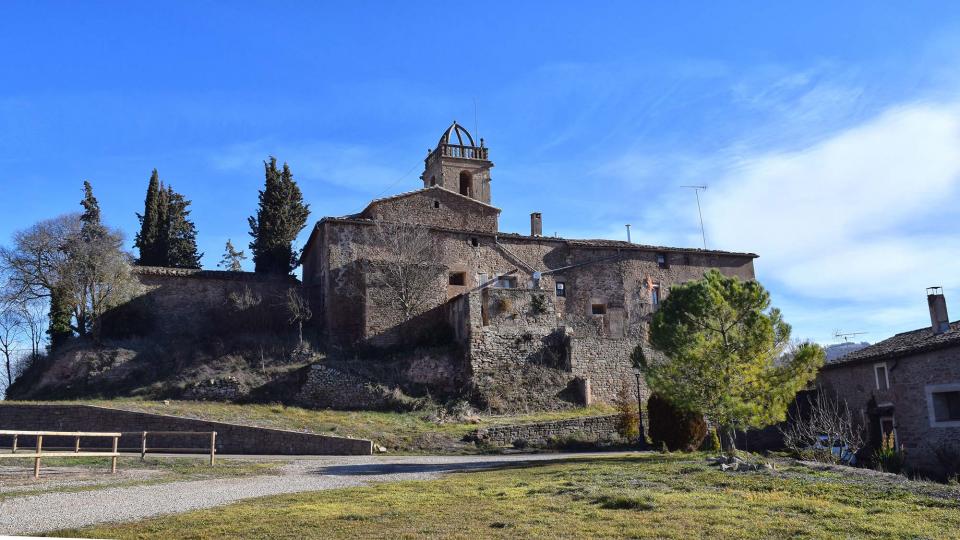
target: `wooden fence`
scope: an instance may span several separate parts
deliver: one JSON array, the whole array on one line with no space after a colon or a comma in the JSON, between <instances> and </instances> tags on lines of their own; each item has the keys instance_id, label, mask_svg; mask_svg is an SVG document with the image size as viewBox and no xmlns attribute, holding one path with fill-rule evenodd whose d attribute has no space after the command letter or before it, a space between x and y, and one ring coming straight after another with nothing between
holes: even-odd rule
<instances>
[{"instance_id":1,"label":"wooden fence","mask_svg":"<svg viewBox=\"0 0 960 540\"><path fill-rule=\"evenodd\" d=\"M111 457L111 473L116 473L117 457L119 457L118 442L122 434L118 432L72 432L0 430L0 435L13 436L12 452L8 454L0 454L0 458L17 458L30 457L34 459L34 478L38 478L40 473L41 458L46 457ZM100 451L94 451L80 452L80 442L82 437L95 438L112 438L112 448L110 452ZM74 439L74 451L43 451L43 439L45 437L66 437ZM35 437L35 451L31 454L17 454L18 446L18 439L22 436L30 436Z\"/></svg>"},{"instance_id":2,"label":"wooden fence","mask_svg":"<svg viewBox=\"0 0 960 540\"><path fill-rule=\"evenodd\" d=\"M206 432L163 431L123 432L71 432L0 430L0 436L12 436L11 453L0 453L0 458L32 458L34 462L34 477L39 478L41 459L48 457L111 457L111 474L116 473L117 459L120 455L118 444L121 437L125 435L140 435L139 453L142 461L148 452L182 452L196 450L192 448L148 447L148 437L153 436L165 437L194 436L202 436L209 437L209 465L214 466L216 462L216 431ZM81 438L111 438L112 442L110 451L81 451ZM72 448L65 451L52 451L43 449L44 437L73 438ZM35 437L35 449L31 452L18 453L20 437Z\"/></svg>"}]
</instances>

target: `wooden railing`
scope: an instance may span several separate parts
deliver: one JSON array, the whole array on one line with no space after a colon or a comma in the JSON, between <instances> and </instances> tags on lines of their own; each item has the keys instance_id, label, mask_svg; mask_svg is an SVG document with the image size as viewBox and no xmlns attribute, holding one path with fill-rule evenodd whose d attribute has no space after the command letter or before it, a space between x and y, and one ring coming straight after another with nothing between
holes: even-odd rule
<instances>
[{"instance_id":1,"label":"wooden railing","mask_svg":"<svg viewBox=\"0 0 960 540\"><path fill-rule=\"evenodd\" d=\"M205 436L209 437L209 463L211 466L215 465L216 455L216 431L208 432L163 431L144 431L142 432L124 432L124 434L137 434L141 435L141 444L140 449L141 461L143 461L148 451L157 452L180 452L194 450L194 448L148 447L148 436Z\"/></svg>"},{"instance_id":2,"label":"wooden railing","mask_svg":"<svg viewBox=\"0 0 960 540\"><path fill-rule=\"evenodd\" d=\"M185 452L198 450L194 448L148 447L148 436L204 436L209 438L209 465L214 466L216 462L216 432L154 431L132 432L68 432L0 430L0 436L12 436L11 453L0 453L0 458L26 458L34 460L34 477L38 478L40 473L41 459L49 457L111 457L111 474L116 473L117 459L120 455L119 439L125 435L140 435L140 444L138 449L142 462L148 452ZM81 438L112 438L111 451L81 451ZM43 450L44 438L73 438L72 450L59 451ZM32 452L18 451L23 450L20 446L20 437L35 437L35 447ZM134 450L134 448L126 448L123 450Z\"/></svg>"},{"instance_id":3,"label":"wooden railing","mask_svg":"<svg viewBox=\"0 0 960 540\"><path fill-rule=\"evenodd\" d=\"M41 458L46 457L111 457L111 474L116 473L118 450L118 442L122 434L118 432L69 432L0 430L0 435L12 436L13 440L11 453L0 454L0 458L32 458L34 462L34 478L38 478L40 474ZM80 441L82 437L95 438L112 438L112 448L110 452L100 451L94 451L80 452ZM74 451L43 451L43 437L65 437L74 439ZM17 453L20 436L30 436L35 437L35 451L31 453Z\"/></svg>"}]
</instances>

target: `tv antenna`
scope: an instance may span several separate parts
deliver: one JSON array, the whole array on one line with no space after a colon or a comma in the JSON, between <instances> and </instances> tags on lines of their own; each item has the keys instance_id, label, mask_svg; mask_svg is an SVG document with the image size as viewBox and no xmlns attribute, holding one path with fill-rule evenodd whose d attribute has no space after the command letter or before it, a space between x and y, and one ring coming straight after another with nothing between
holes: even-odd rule
<instances>
[{"instance_id":1,"label":"tv antenna","mask_svg":"<svg viewBox=\"0 0 960 540\"><path fill-rule=\"evenodd\" d=\"M680 187L686 188L693 189L695 192L700 222L701 232L703 243L704 250L706 250L707 246L705 238L705 233L700 202L699 199L699 192L707 189L707 185L684 185Z\"/></svg>"},{"instance_id":2,"label":"tv antenna","mask_svg":"<svg viewBox=\"0 0 960 540\"><path fill-rule=\"evenodd\" d=\"M851 343L850 338L859 335L864 335L869 333L867 332L853 332L843 333L839 330L835 330L834 334L834 338L838 341L843 338L844 343Z\"/></svg>"}]
</instances>

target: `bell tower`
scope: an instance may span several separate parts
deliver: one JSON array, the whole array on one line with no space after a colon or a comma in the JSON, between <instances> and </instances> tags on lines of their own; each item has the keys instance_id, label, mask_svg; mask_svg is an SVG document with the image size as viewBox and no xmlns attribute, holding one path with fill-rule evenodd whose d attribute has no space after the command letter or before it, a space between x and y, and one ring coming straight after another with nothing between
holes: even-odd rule
<instances>
[{"instance_id":1,"label":"bell tower","mask_svg":"<svg viewBox=\"0 0 960 540\"><path fill-rule=\"evenodd\" d=\"M491 204L490 182L490 170L494 165L488 158L488 151L482 138L477 146L472 136L465 128L454 121L441 137L436 148L429 151L425 161L425 170L421 177L424 183L424 187L439 186L445 189L456 192L487 204Z\"/></svg>"}]
</instances>

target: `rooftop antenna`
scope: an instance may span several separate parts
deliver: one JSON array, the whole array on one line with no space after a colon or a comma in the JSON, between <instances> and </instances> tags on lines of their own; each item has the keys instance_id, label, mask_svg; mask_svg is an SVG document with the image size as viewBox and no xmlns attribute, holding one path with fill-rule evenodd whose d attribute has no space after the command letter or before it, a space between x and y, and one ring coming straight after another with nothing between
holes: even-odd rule
<instances>
[{"instance_id":1,"label":"rooftop antenna","mask_svg":"<svg viewBox=\"0 0 960 540\"><path fill-rule=\"evenodd\" d=\"M684 185L680 187L693 189L695 192L701 229L701 233L702 237L704 250L706 250L707 246L705 238L705 234L703 221L701 208L699 198L699 191L708 189L706 185Z\"/></svg>"},{"instance_id":2,"label":"rooftop antenna","mask_svg":"<svg viewBox=\"0 0 960 540\"><path fill-rule=\"evenodd\" d=\"M844 343L850 343L850 338L859 335L864 335L869 333L867 332L853 332L843 333L839 330L834 331L834 338L838 341L843 338Z\"/></svg>"},{"instance_id":3,"label":"rooftop antenna","mask_svg":"<svg viewBox=\"0 0 960 540\"><path fill-rule=\"evenodd\" d=\"M475 133L479 141L480 137L478 123L477 101L476 98L473 98L474 111L475 123Z\"/></svg>"}]
</instances>

